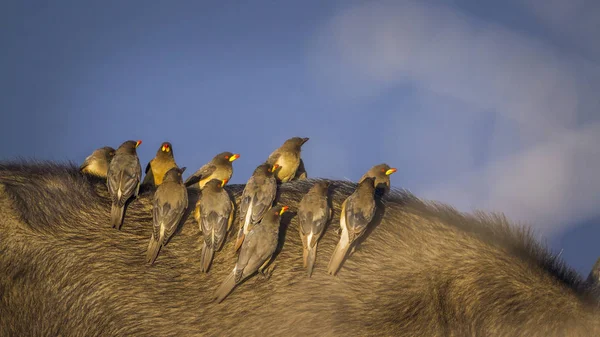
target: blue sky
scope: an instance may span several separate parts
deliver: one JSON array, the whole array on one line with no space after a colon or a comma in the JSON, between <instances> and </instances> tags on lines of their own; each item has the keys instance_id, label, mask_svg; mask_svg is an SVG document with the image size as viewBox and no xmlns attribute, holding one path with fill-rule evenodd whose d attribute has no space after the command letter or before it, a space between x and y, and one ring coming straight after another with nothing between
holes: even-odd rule
<instances>
[{"instance_id":1,"label":"blue sky","mask_svg":"<svg viewBox=\"0 0 600 337\"><path fill-rule=\"evenodd\" d=\"M221 1L128 1L5 1L0 4L0 107L5 117L2 124L0 159L20 157L80 162L98 146L117 146L126 139L143 139L138 152L144 167L163 140L172 142L178 164L188 167L187 176L220 151L239 152L232 183L244 183L257 165L290 136L311 137L302 150L309 176L356 180L373 164L385 162L399 169L392 179L393 186L406 188L421 197L449 203L466 212L475 209L503 212L513 220L533 225L537 234L584 275L600 253L595 238L600 237L600 109L600 43L596 42L600 27L600 3L592 0L563 1L515 0L492 4L476 1L254 1L250 4L228 5Z\"/></svg>"}]
</instances>

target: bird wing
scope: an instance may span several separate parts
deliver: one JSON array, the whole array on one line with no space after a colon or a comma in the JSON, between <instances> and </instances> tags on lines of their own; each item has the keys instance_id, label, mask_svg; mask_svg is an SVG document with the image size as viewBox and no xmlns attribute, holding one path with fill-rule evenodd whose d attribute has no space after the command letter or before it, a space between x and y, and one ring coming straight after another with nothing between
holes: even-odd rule
<instances>
[{"instance_id":1,"label":"bird wing","mask_svg":"<svg viewBox=\"0 0 600 337\"><path fill-rule=\"evenodd\" d=\"M117 157L111 165L107 180L108 189L111 194L114 203L116 203L122 206L125 202L128 199L133 195L137 187L141 173L138 174L136 164L140 163L128 157ZM117 193L120 188L121 192L120 198Z\"/></svg>"},{"instance_id":2,"label":"bird wing","mask_svg":"<svg viewBox=\"0 0 600 337\"><path fill-rule=\"evenodd\" d=\"M327 222L329 217L329 212L328 207L319 207L317 211L312 215L311 229L312 233L318 237L322 233ZM310 243L311 248L315 246L316 240L312 240Z\"/></svg>"},{"instance_id":3,"label":"bird wing","mask_svg":"<svg viewBox=\"0 0 600 337\"><path fill-rule=\"evenodd\" d=\"M275 179L266 179L264 183L258 186L258 191L254 194L253 198L253 202L251 222L253 223L257 223L268 209L271 208L276 195L277 189L277 184Z\"/></svg>"},{"instance_id":4,"label":"bird wing","mask_svg":"<svg viewBox=\"0 0 600 337\"><path fill-rule=\"evenodd\" d=\"M188 186L192 184L194 184L201 180L202 178L210 176L216 169L215 165L211 163L208 163L203 166L193 174L185 181L185 185Z\"/></svg>"},{"instance_id":5,"label":"bird wing","mask_svg":"<svg viewBox=\"0 0 600 337\"><path fill-rule=\"evenodd\" d=\"M231 203L229 201L222 203L219 197L202 204L203 213L201 213L201 218L202 230L204 234L205 241L208 246L216 250L221 246L224 235L226 233L229 220Z\"/></svg>"},{"instance_id":6,"label":"bird wing","mask_svg":"<svg viewBox=\"0 0 600 337\"><path fill-rule=\"evenodd\" d=\"M375 204L374 200L370 200L365 204L359 203L357 198L352 198L348 203L345 209L346 217L346 223L348 228L350 232L354 232L354 234L361 234L373 218L375 209Z\"/></svg>"},{"instance_id":7,"label":"bird wing","mask_svg":"<svg viewBox=\"0 0 600 337\"><path fill-rule=\"evenodd\" d=\"M156 198L155 207L157 210L156 216L154 221L156 221L163 226L165 231L163 245L167 238L173 235L187 207L187 191L184 187L180 189L174 190L159 194ZM155 192L157 194L165 190Z\"/></svg>"},{"instance_id":8,"label":"bird wing","mask_svg":"<svg viewBox=\"0 0 600 337\"><path fill-rule=\"evenodd\" d=\"M139 174L134 170L130 166L122 172L122 176L120 180L120 186L122 193L122 198L118 201L122 204L134 194L136 189L139 182Z\"/></svg>"},{"instance_id":9,"label":"bird wing","mask_svg":"<svg viewBox=\"0 0 600 337\"><path fill-rule=\"evenodd\" d=\"M240 250L240 254L236 266L236 278L240 279L250 275L259 269L273 254L277 244L272 242L268 236L267 232L260 230L260 226L255 230L248 233Z\"/></svg>"}]
</instances>

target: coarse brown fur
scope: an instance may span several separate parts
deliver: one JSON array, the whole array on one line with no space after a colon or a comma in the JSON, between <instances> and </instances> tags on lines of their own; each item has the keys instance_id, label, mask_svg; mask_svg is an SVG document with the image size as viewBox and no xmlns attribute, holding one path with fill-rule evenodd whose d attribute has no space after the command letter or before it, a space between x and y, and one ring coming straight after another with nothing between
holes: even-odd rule
<instances>
[{"instance_id":1,"label":"coarse brown fur","mask_svg":"<svg viewBox=\"0 0 600 337\"><path fill-rule=\"evenodd\" d=\"M193 217L186 213L187 220L154 265L143 263L152 228L151 189L134 199L126 210L123 229L115 232L108 223L111 203L103 180L81 174L74 164L21 162L0 163L0 336L349 336L600 336L600 313L594 296L580 276L549 253L533 239L529 231L512 225L502 216L479 213L472 215L462 214L448 206L425 202L404 191L393 190L380 201L374 221L335 277L326 274L327 263L338 240L340 203L357 187L353 183L333 181L330 188L334 212L331 222L319 243L319 252L312 277L307 278L302 261L302 247L293 216L302 197L314 183L315 178L281 184L278 204L291 206L282 220L280 251L275 253L271 278L255 276L243 283L220 304L211 302L213 293L234 266L233 236L230 232L221 253L215 255L210 272L202 274L200 263L202 240ZM230 185L226 188L238 201L244 185ZM198 195L190 188L188 209L193 209Z\"/></svg>"}]
</instances>

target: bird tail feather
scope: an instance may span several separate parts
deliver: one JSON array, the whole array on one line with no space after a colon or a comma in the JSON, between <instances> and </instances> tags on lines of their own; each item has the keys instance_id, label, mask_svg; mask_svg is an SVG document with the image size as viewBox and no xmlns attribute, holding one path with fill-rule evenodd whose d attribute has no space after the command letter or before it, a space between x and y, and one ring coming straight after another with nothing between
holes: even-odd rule
<instances>
[{"instance_id":1,"label":"bird tail feather","mask_svg":"<svg viewBox=\"0 0 600 337\"><path fill-rule=\"evenodd\" d=\"M313 246L315 247L308 247L307 250L306 263L307 273L308 277L311 277L313 271L314 265L316 259L316 255L317 245Z\"/></svg>"},{"instance_id":2,"label":"bird tail feather","mask_svg":"<svg viewBox=\"0 0 600 337\"><path fill-rule=\"evenodd\" d=\"M202 272L208 272L209 269L213 259L214 253L214 251L212 247L210 247L204 242L201 255L201 264Z\"/></svg>"},{"instance_id":3,"label":"bird tail feather","mask_svg":"<svg viewBox=\"0 0 600 337\"><path fill-rule=\"evenodd\" d=\"M305 267L306 268L308 263L309 247L303 247L303 267Z\"/></svg>"},{"instance_id":4,"label":"bird tail feather","mask_svg":"<svg viewBox=\"0 0 600 337\"><path fill-rule=\"evenodd\" d=\"M328 273L332 275L335 275L338 271L341 266L349 247L349 243L345 243L339 242L338 243L330 260L328 267Z\"/></svg>"},{"instance_id":5,"label":"bird tail feather","mask_svg":"<svg viewBox=\"0 0 600 337\"><path fill-rule=\"evenodd\" d=\"M156 240L153 235L149 243L146 257L147 263L152 264L154 263L156 259L159 254L161 247L160 240Z\"/></svg>"},{"instance_id":6,"label":"bird tail feather","mask_svg":"<svg viewBox=\"0 0 600 337\"><path fill-rule=\"evenodd\" d=\"M112 227L118 229L119 231L121 227L123 222L124 208L124 204L123 206L119 206L118 204L113 203L111 207L111 211L110 222Z\"/></svg>"},{"instance_id":7,"label":"bird tail feather","mask_svg":"<svg viewBox=\"0 0 600 337\"><path fill-rule=\"evenodd\" d=\"M227 277L221 285L216 291L214 295L215 299L217 303L221 303L232 291L235 287L236 286L235 277L235 271L232 271Z\"/></svg>"}]
</instances>

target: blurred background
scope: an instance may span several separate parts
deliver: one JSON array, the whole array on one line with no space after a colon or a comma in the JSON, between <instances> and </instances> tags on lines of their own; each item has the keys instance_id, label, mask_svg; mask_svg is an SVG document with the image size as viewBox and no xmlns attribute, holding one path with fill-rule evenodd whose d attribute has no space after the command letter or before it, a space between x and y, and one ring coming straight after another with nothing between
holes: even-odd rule
<instances>
[{"instance_id":1,"label":"blurred background","mask_svg":"<svg viewBox=\"0 0 600 337\"><path fill-rule=\"evenodd\" d=\"M221 151L239 152L232 183L245 183L255 167L289 136L311 137L302 151L309 176L356 180L373 165L384 162L399 169L392 177L393 186L407 189L422 198L446 202L463 211L482 210L503 212L515 222L532 225L538 238L585 276L600 253L600 68L600 2L595 0L511 0L493 3L472 0L424 1L253 1L245 4L222 1L4 1L0 2L0 63L1 159L29 158L80 162L96 148L106 145L116 147L128 138L144 140L138 151L143 169L163 141L172 141L178 165L187 166L186 177Z\"/></svg>"}]
</instances>

